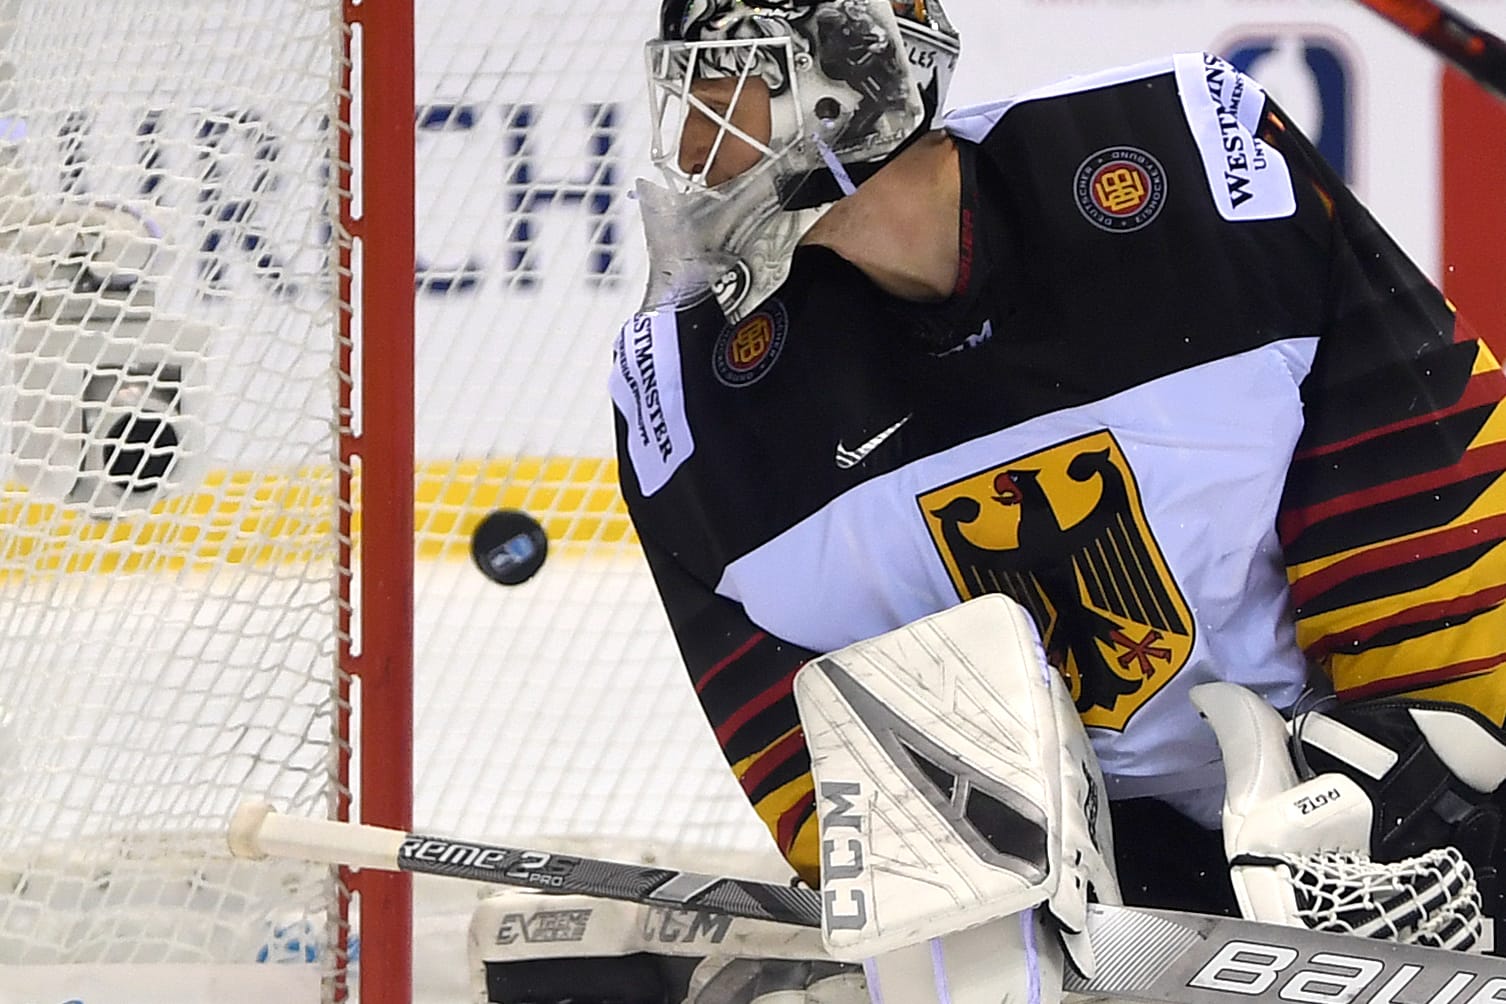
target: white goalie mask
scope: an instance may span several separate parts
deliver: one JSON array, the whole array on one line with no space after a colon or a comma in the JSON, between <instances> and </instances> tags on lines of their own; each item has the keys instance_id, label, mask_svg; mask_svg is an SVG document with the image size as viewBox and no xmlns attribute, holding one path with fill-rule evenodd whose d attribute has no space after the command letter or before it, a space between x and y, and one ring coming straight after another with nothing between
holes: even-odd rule
<instances>
[{"instance_id":1,"label":"white goalie mask","mask_svg":"<svg viewBox=\"0 0 1506 1004\"><path fill-rule=\"evenodd\" d=\"M652 267L644 308L685 303L714 292L730 320L737 321L785 281L795 244L829 205L852 190L929 127L940 107L959 52L958 37L935 0L664 0L660 36L646 45L653 125L652 158L670 183L667 188L640 179L638 190Z\"/></svg>"}]
</instances>

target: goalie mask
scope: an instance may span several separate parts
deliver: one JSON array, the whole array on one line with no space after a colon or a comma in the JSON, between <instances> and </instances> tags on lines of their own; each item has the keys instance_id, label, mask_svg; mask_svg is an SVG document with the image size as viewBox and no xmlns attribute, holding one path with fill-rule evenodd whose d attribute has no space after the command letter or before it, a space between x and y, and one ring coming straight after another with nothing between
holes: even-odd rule
<instances>
[{"instance_id":1,"label":"goalie mask","mask_svg":"<svg viewBox=\"0 0 1506 1004\"><path fill-rule=\"evenodd\" d=\"M784 282L795 245L824 209L870 176L927 129L940 108L959 50L958 39L937 0L663 0L660 37L646 44L653 124L652 158L670 182L668 188L640 180L638 190L652 267L645 309L686 302L714 292L730 320L737 321Z\"/></svg>"}]
</instances>

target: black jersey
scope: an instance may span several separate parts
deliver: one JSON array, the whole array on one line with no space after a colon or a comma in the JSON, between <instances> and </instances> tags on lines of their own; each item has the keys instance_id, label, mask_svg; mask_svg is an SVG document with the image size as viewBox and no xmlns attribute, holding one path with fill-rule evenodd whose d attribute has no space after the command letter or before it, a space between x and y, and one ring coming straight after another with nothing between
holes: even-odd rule
<instances>
[{"instance_id":1,"label":"black jersey","mask_svg":"<svg viewBox=\"0 0 1506 1004\"><path fill-rule=\"evenodd\" d=\"M1186 55L1090 77L947 117L963 170L959 275L954 297L939 306L904 302L882 292L859 270L824 247L799 247L784 286L734 326L713 299L631 319L618 338L613 370L621 486L693 682L735 773L787 856L809 878L816 872L809 763L790 690L803 661L989 591L1007 592L1032 612L1049 656L1066 676L1114 797L1160 795L1215 826L1222 775L1215 741L1186 696L1201 681L1234 680L1288 709L1320 666L1341 698L1408 692L1469 703L1501 722L1506 583L1506 422L1500 366L1253 82L1213 56Z\"/></svg>"}]
</instances>

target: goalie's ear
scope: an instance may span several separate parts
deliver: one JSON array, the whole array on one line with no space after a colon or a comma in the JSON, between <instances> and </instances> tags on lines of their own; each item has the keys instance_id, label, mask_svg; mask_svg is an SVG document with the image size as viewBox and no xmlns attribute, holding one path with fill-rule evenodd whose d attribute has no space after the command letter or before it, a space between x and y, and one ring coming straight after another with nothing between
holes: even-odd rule
<instances>
[{"instance_id":1,"label":"goalie's ear","mask_svg":"<svg viewBox=\"0 0 1506 1004\"><path fill-rule=\"evenodd\" d=\"M1002 596L991 594L812 661L796 675L795 696L812 758L820 837L825 941L835 958L855 961L1018 913L1045 901L1068 933L1084 930L1089 885L1107 902L1119 896L1103 847L1110 847L1097 764L1059 674L1047 664L1033 624L1021 606ZM1073 952L1080 969L1091 969L1085 938Z\"/></svg>"}]
</instances>

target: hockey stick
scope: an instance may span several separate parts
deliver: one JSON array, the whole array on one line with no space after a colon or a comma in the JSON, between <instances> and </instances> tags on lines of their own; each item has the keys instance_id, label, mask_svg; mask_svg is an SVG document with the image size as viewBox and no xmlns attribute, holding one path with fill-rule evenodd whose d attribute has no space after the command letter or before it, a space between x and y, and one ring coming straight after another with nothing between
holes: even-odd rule
<instances>
[{"instance_id":1,"label":"hockey stick","mask_svg":"<svg viewBox=\"0 0 1506 1004\"><path fill-rule=\"evenodd\" d=\"M1246 1002L1256 998L1339 1004L1397 1004L1401 1001L1480 1004L1506 999L1506 960L1227 918L1093 904L1089 912L1089 929L1099 970L1090 980L1068 971L1065 990L1150 1002ZM229 841L232 853L243 858L286 857L355 867L405 871L815 927L821 926L821 894L809 889L582 857L432 837L358 824L282 816L262 803L244 803L230 822Z\"/></svg>"},{"instance_id":2,"label":"hockey stick","mask_svg":"<svg viewBox=\"0 0 1506 1004\"><path fill-rule=\"evenodd\" d=\"M1359 0L1363 5L1404 30L1499 97L1506 100L1506 42L1475 24L1458 12L1437 0Z\"/></svg>"},{"instance_id":3,"label":"hockey stick","mask_svg":"<svg viewBox=\"0 0 1506 1004\"><path fill-rule=\"evenodd\" d=\"M229 823L230 852L241 858L283 857L362 868L407 871L511 886L660 905L812 927L821 925L821 904L818 894L808 889L525 849L518 849L408 833L368 825L286 816L275 812L263 802L243 802Z\"/></svg>"}]
</instances>

